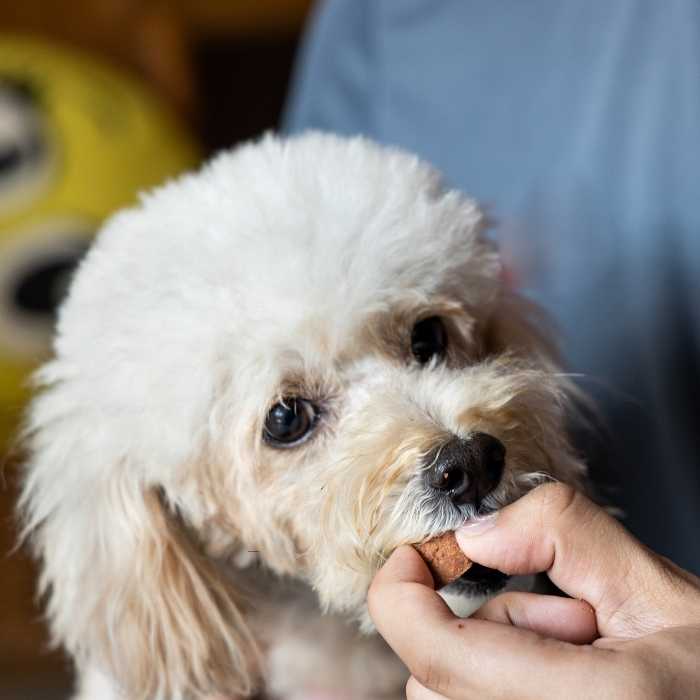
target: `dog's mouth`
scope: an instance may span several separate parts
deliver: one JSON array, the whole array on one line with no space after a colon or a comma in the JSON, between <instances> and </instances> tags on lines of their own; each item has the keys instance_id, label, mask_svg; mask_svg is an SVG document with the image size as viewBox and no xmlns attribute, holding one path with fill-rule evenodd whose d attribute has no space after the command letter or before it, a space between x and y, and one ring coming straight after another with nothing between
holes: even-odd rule
<instances>
[{"instance_id":1,"label":"dog's mouth","mask_svg":"<svg viewBox=\"0 0 700 700\"><path fill-rule=\"evenodd\" d=\"M445 588L447 592L471 597L481 595L492 594L504 588L510 577L510 576L497 570L486 567L474 562L467 571Z\"/></svg>"},{"instance_id":2,"label":"dog's mouth","mask_svg":"<svg viewBox=\"0 0 700 700\"><path fill-rule=\"evenodd\" d=\"M510 576L498 570L486 567L475 562L474 561L467 571L449 585L448 589L451 592L470 596L492 594L504 588L510 578ZM491 508L481 508L477 514L477 517L484 517L493 513L495 509Z\"/></svg>"}]
</instances>

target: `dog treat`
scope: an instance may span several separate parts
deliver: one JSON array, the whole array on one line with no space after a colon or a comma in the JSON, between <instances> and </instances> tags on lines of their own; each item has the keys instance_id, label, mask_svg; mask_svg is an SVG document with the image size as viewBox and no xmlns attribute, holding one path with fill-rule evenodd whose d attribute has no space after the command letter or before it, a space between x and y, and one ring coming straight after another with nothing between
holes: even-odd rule
<instances>
[{"instance_id":1,"label":"dog treat","mask_svg":"<svg viewBox=\"0 0 700 700\"><path fill-rule=\"evenodd\" d=\"M433 577L436 589L440 589L455 580L469 569L473 563L463 553L457 543L454 532L447 532L429 541L414 546L426 563Z\"/></svg>"}]
</instances>

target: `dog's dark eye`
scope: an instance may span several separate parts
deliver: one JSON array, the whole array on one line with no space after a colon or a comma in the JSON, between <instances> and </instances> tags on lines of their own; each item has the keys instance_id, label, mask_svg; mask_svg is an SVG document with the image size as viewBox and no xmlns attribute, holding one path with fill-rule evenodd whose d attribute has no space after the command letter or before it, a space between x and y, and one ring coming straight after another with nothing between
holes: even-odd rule
<instances>
[{"instance_id":1,"label":"dog's dark eye","mask_svg":"<svg viewBox=\"0 0 700 700\"><path fill-rule=\"evenodd\" d=\"M430 361L433 357L441 358L444 356L447 346L447 333L444 325L441 319L436 316L432 316L419 321L414 325L411 336L411 350L413 355L420 364L425 364Z\"/></svg>"},{"instance_id":2,"label":"dog's dark eye","mask_svg":"<svg viewBox=\"0 0 700 700\"><path fill-rule=\"evenodd\" d=\"M293 397L286 397L270 409L265 422L264 431L264 439L271 445L277 447L289 447L299 444L310 434L316 423L319 415L319 411L314 404L307 400Z\"/></svg>"}]
</instances>

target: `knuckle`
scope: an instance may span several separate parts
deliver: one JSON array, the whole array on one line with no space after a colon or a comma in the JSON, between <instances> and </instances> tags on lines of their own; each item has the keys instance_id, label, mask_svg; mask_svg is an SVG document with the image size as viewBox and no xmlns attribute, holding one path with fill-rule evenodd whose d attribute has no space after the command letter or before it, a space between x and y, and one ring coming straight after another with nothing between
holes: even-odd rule
<instances>
[{"instance_id":1,"label":"knuckle","mask_svg":"<svg viewBox=\"0 0 700 700\"><path fill-rule=\"evenodd\" d=\"M541 509L546 520L560 520L569 516L572 512L577 511L584 505L585 501L584 497L571 485L559 482L541 485L543 486L538 487Z\"/></svg>"},{"instance_id":2,"label":"knuckle","mask_svg":"<svg viewBox=\"0 0 700 700\"><path fill-rule=\"evenodd\" d=\"M518 616L513 614L518 608L518 595L512 592L505 592L497 595L489 600L483 605L472 615L472 619L481 619L490 621L515 625L515 619Z\"/></svg>"},{"instance_id":3,"label":"knuckle","mask_svg":"<svg viewBox=\"0 0 700 700\"><path fill-rule=\"evenodd\" d=\"M411 671L415 679L420 685L433 691L439 694L447 694L451 685L450 676L445 670L444 666L436 656L434 651L430 651L419 661Z\"/></svg>"},{"instance_id":4,"label":"knuckle","mask_svg":"<svg viewBox=\"0 0 700 700\"><path fill-rule=\"evenodd\" d=\"M375 579L370 585L367 595L367 604L370 617L374 618L376 611L381 610L381 602L383 594L382 586Z\"/></svg>"},{"instance_id":5,"label":"knuckle","mask_svg":"<svg viewBox=\"0 0 700 700\"><path fill-rule=\"evenodd\" d=\"M647 559L655 583L654 590L655 598L666 610L667 624L685 624L695 621L700 622L700 583L694 575L685 571L663 556L656 554L647 554Z\"/></svg>"},{"instance_id":6,"label":"knuckle","mask_svg":"<svg viewBox=\"0 0 700 700\"><path fill-rule=\"evenodd\" d=\"M420 687L417 681L414 676L411 676L406 684L405 689L405 696L407 700L419 700L422 695Z\"/></svg>"}]
</instances>

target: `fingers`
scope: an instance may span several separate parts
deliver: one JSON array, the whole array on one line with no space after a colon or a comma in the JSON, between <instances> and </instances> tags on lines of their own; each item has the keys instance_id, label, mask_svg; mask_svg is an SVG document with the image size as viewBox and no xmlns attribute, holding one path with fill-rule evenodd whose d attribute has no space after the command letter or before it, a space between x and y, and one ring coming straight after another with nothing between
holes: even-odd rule
<instances>
[{"instance_id":1,"label":"fingers","mask_svg":"<svg viewBox=\"0 0 700 700\"><path fill-rule=\"evenodd\" d=\"M545 571L557 586L572 597L587 600L596 611L598 629L602 635L627 637L656 628L663 620L649 618L650 609L657 609L654 588L666 585L660 573L661 561L652 555L615 520L585 497L564 484L548 484L535 489L482 524L467 525L456 532L457 540L466 555L481 564L513 575Z\"/></svg>"},{"instance_id":2,"label":"fingers","mask_svg":"<svg viewBox=\"0 0 700 700\"><path fill-rule=\"evenodd\" d=\"M472 615L472 619L479 619L508 624L533 631L538 634L574 644L590 644L598 637L595 613L591 606L584 601L554 596L548 596L516 592L501 594L490 600Z\"/></svg>"},{"instance_id":3,"label":"fingers","mask_svg":"<svg viewBox=\"0 0 700 700\"><path fill-rule=\"evenodd\" d=\"M423 644L415 645L416 637L423 640L432 635L438 638L456 619L444 601L433 589L433 579L423 560L412 547L404 546L397 549L376 575L368 593L368 606L370 615L381 634L411 669L411 663L419 663L418 659L423 653Z\"/></svg>"},{"instance_id":4,"label":"fingers","mask_svg":"<svg viewBox=\"0 0 700 700\"><path fill-rule=\"evenodd\" d=\"M610 651L587 648L587 654L579 647L539 636L531 631L480 619L457 619L433 589L430 574L419 555L410 546L397 549L374 579L368 595L369 612L380 633L405 663L419 684L439 695L458 700L480 696L547 697L566 697L572 683L591 685L592 665L605 664Z\"/></svg>"},{"instance_id":5,"label":"fingers","mask_svg":"<svg viewBox=\"0 0 700 700\"><path fill-rule=\"evenodd\" d=\"M639 666L631 653L637 643L618 640L611 646L596 638L596 627L604 637L640 637L668 626L675 615L681 622L688 613L688 602L698 595L697 582L644 548L615 521L582 496L559 484L538 488L478 527L464 528L456 534L463 551L478 563L510 573L548 572L553 581L572 596L584 599L596 607L595 618L584 601L523 594L505 594L489 602L471 619L456 618L433 589L432 578L420 555L411 547L398 548L373 580L368 596L369 612L381 634L406 664L413 677L406 690L411 700L459 700L476 697L516 697L520 698L617 696L632 682L640 683Z\"/></svg>"}]
</instances>

